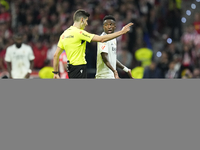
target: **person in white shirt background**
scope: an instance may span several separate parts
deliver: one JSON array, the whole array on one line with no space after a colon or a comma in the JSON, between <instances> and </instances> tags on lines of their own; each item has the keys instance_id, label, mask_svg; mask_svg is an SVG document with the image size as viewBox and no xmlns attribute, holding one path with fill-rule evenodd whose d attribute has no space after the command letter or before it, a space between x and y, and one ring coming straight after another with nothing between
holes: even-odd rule
<instances>
[{"instance_id":1,"label":"person in white shirt background","mask_svg":"<svg viewBox=\"0 0 200 150\"><path fill-rule=\"evenodd\" d=\"M133 78L131 74L131 70L122 64L117 60L117 56L116 52L117 48L117 42L116 38L109 41L103 43L99 42L97 44L97 56L96 73L95 78L98 79L119 79L119 77L118 73L116 69L117 67L124 70L126 72L127 72L130 78ZM114 32L116 28L116 24L114 16L108 15L104 17L103 22L103 27L104 31L101 35L101 36L103 35L110 34Z\"/></svg>"},{"instance_id":2,"label":"person in white shirt background","mask_svg":"<svg viewBox=\"0 0 200 150\"><path fill-rule=\"evenodd\" d=\"M30 74L32 73L33 65L33 61L35 58L32 48L28 45L24 43L23 42L23 35L18 33L17 33L13 36L14 44L10 46L6 49L5 60L7 62L7 66L9 74L9 78L17 79L30 78Z\"/></svg>"}]
</instances>

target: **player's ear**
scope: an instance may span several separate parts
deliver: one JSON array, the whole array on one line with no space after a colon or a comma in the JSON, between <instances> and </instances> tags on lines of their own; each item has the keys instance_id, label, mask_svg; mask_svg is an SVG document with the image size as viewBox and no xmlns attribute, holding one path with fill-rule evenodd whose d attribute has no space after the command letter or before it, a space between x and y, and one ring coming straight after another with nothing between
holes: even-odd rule
<instances>
[{"instance_id":1,"label":"player's ear","mask_svg":"<svg viewBox=\"0 0 200 150\"><path fill-rule=\"evenodd\" d=\"M83 18L81 18L81 23L84 23Z\"/></svg>"}]
</instances>

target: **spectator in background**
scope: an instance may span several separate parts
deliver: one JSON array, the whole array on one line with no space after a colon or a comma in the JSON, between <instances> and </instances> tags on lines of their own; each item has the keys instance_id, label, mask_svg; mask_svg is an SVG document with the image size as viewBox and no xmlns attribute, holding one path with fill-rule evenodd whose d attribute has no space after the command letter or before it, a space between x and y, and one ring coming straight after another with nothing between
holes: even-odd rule
<instances>
[{"instance_id":1,"label":"spectator in background","mask_svg":"<svg viewBox=\"0 0 200 150\"><path fill-rule=\"evenodd\" d=\"M23 41L22 37L24 37L20 34L15 34L14 37L14 42L16 43L8 47L6 51L5 60L7 63L8 70L9 74L9 77L14 79L18 78L22 79L23 78L29 78L31 73L32 73L34 56L32 49L29 45L24 44L22 41Z\"/></svg>"},{"instance_id":2,"label":"spectator in background","mask_svg":"<svg viewBox=\"0 0 200 150\"><path fill-rule=\"evenodd\" d=\"M183 50L181 56L182 54L182 58L180 72L181 74L183 70L188 69L189 69L191 73L193 70L194 61L192 53L192 47L191 49L190 45L184 44L183 46ZM180 73L179 76L180 78Z\"/></svg>"},{"instance_id":3,"label":"spectator in background","mask_svg":"<svg viewBox=\"0 0 200 150\"><path fill-rule=\"evenodd\" d=\"M69 79L68 72L68 61L67 56L65 51L63 51L60 56L59 59L59 68L60 78L63 79Z\"/></svg>"},{"instance_id":4,"label":"spectator in background","mask_svg":"<svg viewBox=\"0 0 200 150\"><path fill-rule=\"evenodd\" d=\"M180 54L180 53L176 46L174 42L172 42L172 43L167 45L167 52L169 61L173 61L173 56L179 54Z\"/></svg>"},{"instance_id":5,"label":"spectator in background","mask_svg":"<svg viewBox=\"0 0 200 150\"><path fill-rule=\"evenodd\" d=\"M181 65L181 56L176 54L175 56L174 54L173 61L175 64L174 69L175 69L177 73L179 73Z\"/></svg>"},{"instance_id":6,"label":"spectator in background","mask_svg":"<svg viewBox=\"0 0 200 150\"><path fill-rule=\"evenodd\" d=\"M138 48L140 49L136 50L135 55L135 57L137 61L141 61L142 62L142 66L145 67L150 65L151 63L151 62L153 55L153 51L150 49L146 47L141 47L143 48Z\"/></svg>"},{"instance_id":7,"label":"spectator in background","mask_svg":"<svg viewBox=\"0 0 200 150\"><path fill-rule=\"evenodd\" d=\"M200 78L200 69L198 68L194 68L193 73L193 78Z\"/></svg>"},{"instance_id":8,"label":"spectator in background","mask_svg":"<svg viewBox=\"0 0 200 150\"><path fill-rule=\"evenodd\" d=\"M170 36L172 39L173 40L179 41L182 34L182 30L181 15L182 17L181 6L182 0L169 0L169 11L168 18L167 20L169 21L168 24L171 29L171 34ZM178 30L178 34L176 37L175 32L176 28Z\"/></svg>"},{"instance_id":9,"label":"spectator in background","mask_svg":"<svg viewBox=\"0 0 200 150\"><path fill-rule=\"evenodd\" d=\"M169 79L173 79L178 77L178 73L175 68L175 64L177 64L173 61L169 63L169 70L166 72L165 77L165 78Z\"/></svg>"},{"instance_id":10,"label":"spectator in background","mask_svg":"<svg viewBox=\"0 0 200 150\"><path fill-rule=\"evenodd\" d=\"M189 79L193 77L193 75L191 71L189 70L191 69L184 69L181 74L181 78L184 79Z\"/></svg>"},{"instance_id":11,"label":"spectator in background","mask_svg":"<svg viewBox=\"0 0 200 150\"><path fill-rule=\"evenodd\" d=\"M6 69L6 64L4 60L5 55L6 51L4 43L5 43L5 42L1 36L0 41L0 71L6 71L7 67Z\"/></svg>"},{"instance_id":12,"label":"spectator in background","mask_svg":"<svg viewBox=\"0 0 200 150\"><path fill-rule=\"evenodd\" d=\"M59 39L59 36L55 35L54 35L50 37L50 41L51 45L48 50L47 53L47 59L50 60L52 66L53 64L53 57L57 47L57 39Z\"/></svg>"},{"instance_id":13,"label":"spectator in background","mask_svg":"<svg viewBox=\"0 0 200 150\"><path fill-rule=\"evenodd\" d=\"M200 34L200 13L198 12L196 12L194 16L194 22L193 23L194 27L198 34Z\"/></svg>"},{"instance_id":14,"label":"spectator in background","mask_svg":"<svg viewBox=\"0 0 200 150\"><path fill-rule=\"evenodd\" d=\"M195 38L198 33L197 32L192 24L191 24L187 26L186 29L186 30L183 34L181 38L182 43L185 44L192 44Z\"/></svg>"},{"instance_id":15,"label":"spectator in background","mask_svg":"<svg viewBox=\"0 0 200 150\"><path fill-rule=\"evenodd\" d=\"M44 67L45 66L45 62L47 58L47 53L48 49L47 48L43 43L43 39L44 38L40 37L33 46L33 50L35 57L34 64L34 68L36 69L40 69Z\"/></svg>"},{"instance_id":16,"label":"spectator in background","mask_svg":"<svg viewBox=\"0 0 200 150\"><path fill-rule=\"evenodd\" d=\"M156 62L152 61L150 65L147 67L145 69L144 73L143 78L162 78L161 70L158 68Z\"/></svg>"},{"instance_id":17,"label":"spectator in background","mask_svg":"<svg viewBox=\"0 0 200 150\"><path fill-rule=\"evenodd\" d=\"M182 66L185 68L193 66L194 62L193 56L192 53L192 47L191 49L190 45L185 45L187 44L183 45L182 60Z\"/></svg>"},{"instance_id":18,"label":"spectator in background","mask_svg":"<svg viewBox=\"0 0 200 150\"><path fill-rule=\"evenodd\" d=\"M136 67L131 70L132 77L135 79L142 79L144 74L144 69L146 68L142 67L142 64L139 60L137 63L136 61Z\"/></svg>"},{"instance_id":19,"label":"spectator in background","mask_svg":"<svg viewBox=\"0 0 200 150\"><path fill-rule=\"evenodd\" d=\"M12 32L11 31L5 22L4 23L0 23L0 37L4 37L4 39L9 40L7 39L12 38Z\"/></svg>"},{"instance_id":20,"label":"spectator in background","mask_svg":"<svg viewBox=\"0 0 200 150\"><path fill-rule=\"evenodd\" d=\"M193 51L192 55L193 53L194 59L194 63L195 67L200 67L200 45L198 45L194 47Z\"/></svg>"},{"instance_id":21,"label":"spectator in background","mask_svg":"<svg viewBox=\"0 0 200 150\"><path fill-rule=\"evenodd\" d=\"M169 61L167 52L163 51L160 59L157 65L158 69L159 68L161 72L161 78L165 78L165 74L166 74L169 68Z\"/></svg>"},{"instance_id":22,"label":"spectator in background","mask_svg":"<svg viewBox=\"0 0 200 150\"><path fill-rule=\"evenodd\" d=\"M45 60L44 64L45 62L45 66L41 69L40 70L38 74L41 79L53 79L54 75L52 74L53 68L51 65L51 64L50 60Z\"/></svg>"},{"instance_id":23,"label":"spectator in background","mask_svg":"<svg viewBox=\"0 0 200 150\"><path fill-rule=\"evenodd\" d=\"M128 68L132 68L132 62L133 58L132 54L128 51L127 46L124 44L123 43L122 50L121 49L120 53L117 54L117 60L119 60L119 62L120 62L125 66ZM127 73L120 69L118 69L119 75L121 78L130 78L130 74L129 76Z\"/></svg>"},{"instance_id":24,"label":"spectator in background","mask_svg":"<svg viewBox=\"0 0 200 150\"><path fill-rule=\"evenodd\" d=\"M6 5L4 5L0 4L0 23L6 23L6 25L10 27L11 17L11 15L9 11L8 12L9 6L6 8Z\"/></svg>"}]
</instances>

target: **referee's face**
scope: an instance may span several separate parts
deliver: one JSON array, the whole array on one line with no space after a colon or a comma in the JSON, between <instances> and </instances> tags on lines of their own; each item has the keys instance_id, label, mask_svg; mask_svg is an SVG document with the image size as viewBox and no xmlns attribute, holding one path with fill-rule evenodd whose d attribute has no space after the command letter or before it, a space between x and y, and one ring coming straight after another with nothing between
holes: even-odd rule
<instances>
[{"instance_id":1,"label":"referee's face","mask_svg":"<svg viewBox=\"0 0 200 150\"><path fill-rule=\"evenodd\" d=\"M116 24L114 20L110 19L106 20L105 20L103 25L104 31L106 34L110 34L114 32L116 27Z\"/></svg>"},{"instance_id":2,"label":"referee's face","mask_svg":"<svg viewBox=\"0 0 200 150\"><path fill-rule=\"evenodd\" d=\"M87 20L88 22L88 16L86 19L82 18L81 25L81 29L86 29L84 28L88 25Z\"/></svg>"}]
</instances>

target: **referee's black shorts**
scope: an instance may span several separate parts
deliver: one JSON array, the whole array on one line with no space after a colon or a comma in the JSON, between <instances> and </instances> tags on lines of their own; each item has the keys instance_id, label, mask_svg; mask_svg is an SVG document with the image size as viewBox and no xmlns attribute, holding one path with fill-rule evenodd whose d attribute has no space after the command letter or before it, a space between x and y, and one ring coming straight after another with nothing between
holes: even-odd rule
<instances>
[{"instance_id":1,"label":"referee's black shorts","mask_svg":"<svg viewBox=\"0 0 200 150\"><path fill-rule=\"evenodd\" d=\"M73 65L69 64L68 67L68 74L69 78L87 78L87 71L86 64L82 65Z\"/></svg>"}]
</instances>

